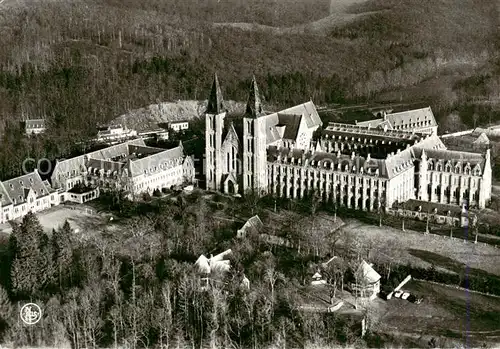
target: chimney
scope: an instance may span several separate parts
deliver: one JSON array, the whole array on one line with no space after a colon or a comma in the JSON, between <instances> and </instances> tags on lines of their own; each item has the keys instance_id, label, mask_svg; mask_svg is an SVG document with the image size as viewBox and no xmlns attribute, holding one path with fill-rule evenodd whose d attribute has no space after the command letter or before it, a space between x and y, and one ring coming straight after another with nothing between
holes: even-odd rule
<instances>
[{"instance_id":1,"label":"chimney","mask_svg":"<svg viewBox=\"0 0 500 349\"><path fill-rule=\"evenodd\" d=\"M384 110L382 113L384 121L388 120L387 119L387 112Z\"/></svg>"},{"instance_id":2,"label":"chimney","mask_svg":"<svg viewBox=\"0 0 500 349\"><path fill-rule=\"evenodd\" d=\"M355 152L352 152L351 156L351 160L354 160L355 158Z\"/></svg>"},{"instance_id":3,"label":"chimney","mask_svg":"<svg viewBox=\"0 0 500 349\"><path fill-rule=\"evenodd\" d=\"M397 154L399 154L401 152L400 149L397 149Z\"/></svg>"},{"instance_id":4,"label":"chimney","mask_svg":"<svg viewBox=\"0 0 500 349\"><path fill-rule=\"evenodd\" d=\"M368 153L367 158L366 160L369 161L371 160L371 156L370 153Z\"/></svg>"}]
</instances>

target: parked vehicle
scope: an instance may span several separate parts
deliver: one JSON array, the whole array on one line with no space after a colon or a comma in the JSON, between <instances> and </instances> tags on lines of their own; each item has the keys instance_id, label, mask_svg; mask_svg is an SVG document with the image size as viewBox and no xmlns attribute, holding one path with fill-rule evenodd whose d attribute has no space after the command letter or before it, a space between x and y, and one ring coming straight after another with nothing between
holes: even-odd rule
<instances>
[{"instance_id":1,"label":"parked vehicle","mask_svg":"<svg viewBox=\"0 0 500 349\"><path fill-rule=\"evenodd\" d=\"M401 295L401 299L406 300L407 300L410 295L410 293L406 292L405 292Z\"/></svg>"},{"instance_id":2,"label":"parked vehicle","mask_svg":"<svg viewBox=\"0 0 500 349\"><path fill-rule=\"evenodd\" d=\"M401 297L403 293L403 291L397 291L394 293L394 297L397 298L401 298Z\"/></svg>"}]
</instances>

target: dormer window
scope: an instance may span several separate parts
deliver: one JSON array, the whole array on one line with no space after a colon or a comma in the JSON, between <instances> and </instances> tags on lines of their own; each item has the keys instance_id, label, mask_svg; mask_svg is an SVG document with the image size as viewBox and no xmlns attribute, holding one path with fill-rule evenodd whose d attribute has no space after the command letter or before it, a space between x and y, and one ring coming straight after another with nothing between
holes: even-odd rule
<instances>
[{"instance_id":1,"label":"dormer window","mask_svg":"<svg viewBox=\"0 0 500 349\"><path fill-rule=\"evenodd\" d=\"M30 178L30 182L33 183L33 178Z\"/></svg>"},{"instance_id":2,"label":"dormer window","mask_svg":"<svg viewBox=\"0 0 500 349\"><path fill-rule=\"evenodd\" d=\"M19 182L22 187L24 184L22 180L19 181Z\"/></svg>"},{"instance_id":3,"label":"dormer window","mask_svg":"<svg viewBox=\"0 0 500 349\"><path fill-rule=\"evenodd\" d=\"M12 183L10 185L11 190L12 189L14 188L14 187Z\"/></svg>"}]
</instances>

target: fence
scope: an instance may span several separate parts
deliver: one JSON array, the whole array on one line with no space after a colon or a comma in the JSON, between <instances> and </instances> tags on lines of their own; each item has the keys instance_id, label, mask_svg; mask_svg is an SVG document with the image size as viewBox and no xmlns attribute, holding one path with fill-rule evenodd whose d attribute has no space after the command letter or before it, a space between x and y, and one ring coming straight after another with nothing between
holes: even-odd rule
<instances>
[{"instance_id":1,"label":"fence","mask_svg":"<svg viewBox=\"0 0 500 349\"><path fill-rule=\"evenodd\" d=\"M445 215L441 215L436 213L431 213L423 212L408 210L387 208L386 210L387 214L396 217L403 217L410 218L416 220L423 221L427 221L427 216L429 216L429 223L436 223L442 225L464 226L468 226L467 217L457 217Z\"/></svg>"}]
</instances>

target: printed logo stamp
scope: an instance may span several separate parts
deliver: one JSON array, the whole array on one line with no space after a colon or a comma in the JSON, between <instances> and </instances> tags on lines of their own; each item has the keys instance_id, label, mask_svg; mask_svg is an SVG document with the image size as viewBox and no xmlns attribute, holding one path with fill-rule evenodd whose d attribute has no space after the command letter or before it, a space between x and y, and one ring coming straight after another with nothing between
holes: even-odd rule
<instances>
[{"instance_id":1,"label":"printed logo stamp","mask_svg":"<svg viewBox=\"0 0 500 349\"><path fill-rule=\"evenodd\" d=\"M33 325L40 321L42 314L41 308L36 304L34 303L27 303L21 308L20 315L21 319L25 324L29 325Z\"/></svg>"}]
</instances>

